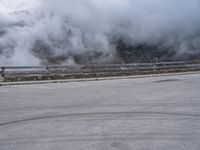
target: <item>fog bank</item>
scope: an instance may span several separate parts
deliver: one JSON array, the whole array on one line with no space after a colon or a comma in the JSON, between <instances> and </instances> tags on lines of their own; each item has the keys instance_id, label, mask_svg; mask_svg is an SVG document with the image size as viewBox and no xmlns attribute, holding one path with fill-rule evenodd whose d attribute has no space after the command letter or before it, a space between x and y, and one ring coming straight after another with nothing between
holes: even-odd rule
<instances>
[{"instance_id":1,"label":"fog bank","mask_svg":"<svg viewBox=\"0 0 200 150\"><path fill-rule=\"evenodd\" d=\"M106 0L39 0L0 0L0 65L26 65L55 64L101 63L105 63L132 62L139 61L143 62L148 61L162 61L192 58L200 55L200 0Z\"/></svg>"}]
</instances>

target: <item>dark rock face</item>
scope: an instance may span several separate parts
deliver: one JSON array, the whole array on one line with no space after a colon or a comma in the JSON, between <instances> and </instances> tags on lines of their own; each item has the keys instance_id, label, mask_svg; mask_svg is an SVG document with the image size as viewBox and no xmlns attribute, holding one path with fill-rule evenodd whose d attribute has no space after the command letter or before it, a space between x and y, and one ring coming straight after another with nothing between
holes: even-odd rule
<instances>
[{"instance_id":1,"label":"dark rock face","mask_svg":"<svg viewBox=\"0 0 200 150\"><path fill-rule=\"evenodd\" d=\"M38 41L35 41L34 45L31 51L35 56L41 60L41 64L58 64L58 65L65 61L67 58L68 60L68 56L62 55L57 55L57 57L54 53L54 52L51 47L47 44L40 40L36 40Z\"/></svg>"},{"instance_id":2,"label":"dark rock face","mask_svg":"<svg viewBox=\"0 0 200 150\"><path fill-rule=\"evenodd\" d=\"M84 54L78 55L74 55L74 61L78 64L90 64L97 63L98 59L102 57L103 57L104 54L101 52L89 52Z\"/></svg>"},{"instance_id":3,"label":"dark rock face","mask_svg":"<svg viewBox=\"0 0 200 150\"><path fill-rule=\"evenodd\" d=\"M41 60L41 64L54 64L59 65L65 62L69 59L71 59L77 64L88 64L109 63L140 63L161 62L177 61L188 60L195 60L200 59L200 52L196 51L195 53L186 53L178 54L178 53L175 47L167 47L161 46L164 44L151 45L144 43L133 45L127 44L122 40L118 40L112 43L116 49L116 53L114 57L110 57L110 53L99 52L94 50L95 51L90 51L79 54L68 52L59 55L54 53L54 49L50 46L42 41L38 40L36 41L35 41L34 45L31 51L33 55L40 59ZM1 47L0 49L0 54L1 52Z\"/></svg>"},{"instance_id":4,"label":"dark rock face","mask_svg":"<svg viewBox=\"0 0 200 150\"><path fill-rule=\"evenodd\" d=\"M124 63L140 63L159 62L163 62L187 60L191 60L200 59L200 52L198 53L188 54L185 53L181 54L177 54L177 51L172 47L163 47L159 45L155 45L141 44L133 45L135 46L125 44L122 40L119 40L116 45L116 50L118 54L118 55Z\"/></svg>"}]
</instances>

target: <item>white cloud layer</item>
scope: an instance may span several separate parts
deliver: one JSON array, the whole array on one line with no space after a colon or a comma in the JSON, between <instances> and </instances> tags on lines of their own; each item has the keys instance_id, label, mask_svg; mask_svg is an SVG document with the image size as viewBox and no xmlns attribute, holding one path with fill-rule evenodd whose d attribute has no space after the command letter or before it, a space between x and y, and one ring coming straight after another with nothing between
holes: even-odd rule
<instances>
[{"instance_id":1,"label":"white cloud layer","mask_svg":"<svg viewBox=\"0 0 200 150\"><path fill-rule=\"evenodd\" d=\"M153 44L158 44L162 41L162 46L175 47L177 53L193 53L200 50L200 0L56 0L0 0L0 65L39 65L45 59L45 55L57 58L64 56L63 63L74 63L70 56L77 54L83 54L89 52L101 52L106 54L98 60L108 62L115 56L115 46L112 41L116 38L123 38L126 43L132 45L140 43Z\"/></svg>"}]
</instances>

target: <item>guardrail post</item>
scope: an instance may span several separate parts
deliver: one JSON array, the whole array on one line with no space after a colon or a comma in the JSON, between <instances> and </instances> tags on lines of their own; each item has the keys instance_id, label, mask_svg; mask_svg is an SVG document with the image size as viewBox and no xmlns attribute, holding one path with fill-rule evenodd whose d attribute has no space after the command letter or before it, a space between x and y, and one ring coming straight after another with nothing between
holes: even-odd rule
<instances>
[{"instance_id":1,"label":"guardrail post","mask_svg":"<svg viewBox=\"0 0 200 150\"><path fill-rule=\"evenodd\" d=\"M48 65L46 65L46 72L49 76L50 73L50 70Z\"/></svg>"},{"instance_id":2,"label":"guardrail post","mask_svg":"<svg viewBox=\"0 0 200 150\"><path fill-rule=\"evenodd\" d=\"M156 70L156 65L154 64L153 69L154 73Z\"/></svg>"},{"instance_id":3,"label":"guardrail post","mask_svg":"<svg viewBox=\"0 0 200 150\"><path fill-rule=\"evenodd\" d=\"M1 67L1 71L0 82L4 82L5 74L5 67Z\"/></svg>"},{"instance_id":4,"label":"guardrail post","mask_svg":"<svg viewBox=\"0 0 200 150\"><path fill-rule=\"evenodd\" d=\"M120 67L120 68L123 73L124 69L123 64L121 64Z\"/></svg>"}]
</instances>

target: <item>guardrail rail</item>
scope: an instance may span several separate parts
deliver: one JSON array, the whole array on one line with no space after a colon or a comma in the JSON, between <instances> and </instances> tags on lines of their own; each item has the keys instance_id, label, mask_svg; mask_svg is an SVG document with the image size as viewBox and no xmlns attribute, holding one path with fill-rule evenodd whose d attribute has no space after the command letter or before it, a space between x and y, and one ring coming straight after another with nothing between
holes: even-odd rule
<instances>
[{"instance_id":1,"label":"guardrail rail","mask_svg":"<svg viewBox=\"0 0 200 150\"><path fill-rule=\"evenodd\" d=\"M15 66L2 66L0 70L1 79L0 80L2 82L17 81L38 80L61 79L74 78L95 77L110 76L131 75L140 74L163 73L170 72L193 71L200 71L200 60L195 60L197 61L188 61L170 62L148 63L125 64L90 64L86 65L64 66L49 65L41 66L23 66L19 67Z\"/></svg>"}]
</instances>

